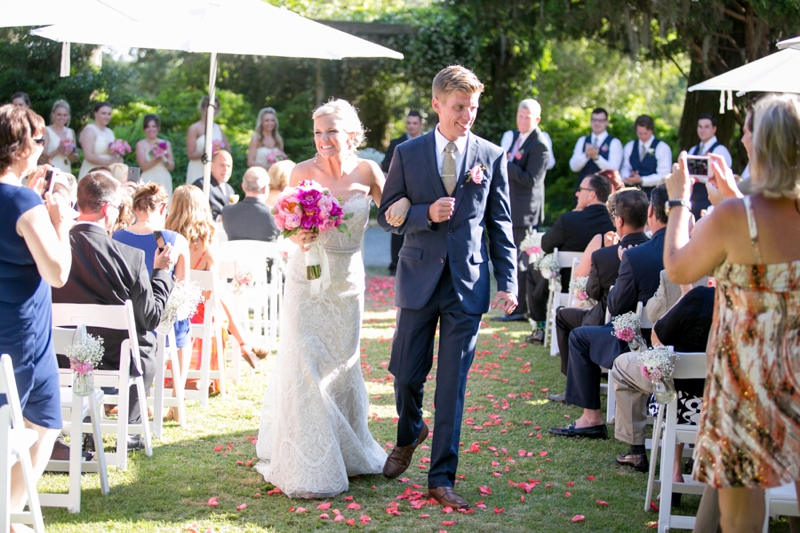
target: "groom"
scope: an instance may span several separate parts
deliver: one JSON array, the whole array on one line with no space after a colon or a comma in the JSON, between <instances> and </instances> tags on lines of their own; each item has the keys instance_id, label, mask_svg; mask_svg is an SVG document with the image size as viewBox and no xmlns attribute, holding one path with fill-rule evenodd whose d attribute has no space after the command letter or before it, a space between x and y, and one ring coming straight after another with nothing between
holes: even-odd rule
<instances>
[{"instance_id":1,"label":"groom","mask_svg":"<svg viewBox=\"0 0 800 533\"><path fill-rule=\"evenodd\" d=\"M434 131L399 145L391 162L378 217L382 229L406 236L399 254L396 278L397 319L389 369L395 378L396 407L399 415L397 442L384 467L384 475L391 480L407 470L415 449L426 439L429 430L422 418L424 384L432 365L437 321L440 329L435 401L436 416L428 481L430 495L442 505L455 509L468 508L469 504L453 490L458 460L461 423L467 375L473 359L482 314L489 310L490 286L489 262L490 258L499 290L492 304L509 315L517 305L516 271L505 154L499 147L470 133L484 86L471 71L460 66L450 66L440 71L433 80L432 106L440 120Z\"/></svg>"}]
</instances>

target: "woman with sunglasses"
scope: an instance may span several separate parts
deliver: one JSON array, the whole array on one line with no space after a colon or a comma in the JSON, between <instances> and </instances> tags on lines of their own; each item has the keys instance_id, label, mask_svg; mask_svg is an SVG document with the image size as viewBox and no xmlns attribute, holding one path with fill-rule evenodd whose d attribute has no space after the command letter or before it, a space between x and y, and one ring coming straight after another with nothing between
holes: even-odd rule
<instances>
[{"instance_id":1,"label":"woman with sunglasses","mask_svg":"<svg viewBox=\"0 0 800 533\"><path fill-rule=\"evenodd\" d=\"M0 203L3 207L0 211L0 317L0 353L11 357L25 425L38 433L37 443L31 448L31 457L36 477L41 475L49 459L56 438L62 425L58 368L51 338L51 286L60 287L66 283L71 265L68 222L62 212L60 199L46 190L41 198L45 169L37 169L37 161L43 152L45 127L43 119L30 109L12 105L0 106ZM12 513L22 511L27 499L20 467L12 469L10 498L6 503ZM23 177L28 179L28 187L22 187ZM2 395L0 405L8 402Z\"/></svg>"}]
</instances>

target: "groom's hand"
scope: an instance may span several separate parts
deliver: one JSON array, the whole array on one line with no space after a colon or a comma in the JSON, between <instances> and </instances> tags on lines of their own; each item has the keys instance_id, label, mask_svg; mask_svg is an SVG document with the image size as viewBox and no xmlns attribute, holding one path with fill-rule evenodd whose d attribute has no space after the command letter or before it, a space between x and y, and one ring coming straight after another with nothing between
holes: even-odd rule
<instances>
[{"instance_id":1,"label":"groom's hand","mask_svg":"<svg viewBox=\"0 0 800 533\"><path fill-rule=\"evenodd\" d=\"M454 210L455 199L451 197L442 197L430 205L428 211L428 218L433 222L437 223L447 221L452 217Z\"/></svg>"},{"instance_id":2,"label":"groom's hand","mask_svg":"<svg viewBox=\"0 0 800 533\"><path fill-rule=\"evenodd\" d=\"M492 309L499 307L507 314L512 314L518 305L517 298L515 294L503 291L498 291L491 305Z\"/></svg>"}]
</instances>

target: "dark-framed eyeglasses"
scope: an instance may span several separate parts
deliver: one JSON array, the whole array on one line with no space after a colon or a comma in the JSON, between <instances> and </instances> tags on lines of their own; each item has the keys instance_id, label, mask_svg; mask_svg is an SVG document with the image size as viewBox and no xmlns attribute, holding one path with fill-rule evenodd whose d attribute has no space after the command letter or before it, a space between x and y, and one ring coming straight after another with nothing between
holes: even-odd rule
<instances>
[{"instance_id":1,"label":"dark-framed eyeglasses","mask_svg":"<svg viewBox=\"0 0 800 533\"><path fill-rule=\"evenodd\" d=\"M45 142L45 137L41 137L39 138L34 138L33 140L37 145L44 146Z\"/></svg>"},{"instance_id":2,"label":"dark-framed eyeglasses","mask_svg":"<svg viewBox=\"0 0 800 533\"><path fill-rule=\"evenodd\" d=\"M589 188L579 187L579 190L586 191L596 192L595 191L595 190L591 188Z\"/></svg>"}]
</instances>

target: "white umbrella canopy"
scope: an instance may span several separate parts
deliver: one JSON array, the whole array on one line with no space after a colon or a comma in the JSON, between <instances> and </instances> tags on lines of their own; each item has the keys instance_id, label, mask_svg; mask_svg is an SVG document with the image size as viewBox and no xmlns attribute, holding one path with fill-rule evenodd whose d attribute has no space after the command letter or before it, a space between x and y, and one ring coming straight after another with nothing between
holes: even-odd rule
<instances>
[{"instance_id":1,"label":"white umbrella canopy","mask_svg":"<svg viewBox=\"0 0 800 533\"><path fill-rule=\"evenodd\" d=\"M397 52L305 18L283 8L278 8L260 0L138 0L128 5L120 0L95 0L119 9L104 20L94 17L38 28L30 33L57 41L139 48L153 48L211 54L209 81L209 98L214 101L216 66L217 53L327 59L340 59L348 57L383 57L402 59L403 55ZM207 118L205 154L211 153L212 131L214 108L210 105ZM210 162L204 166L204 186L206 193L210 193Z\"/></svg>"},{"instance_id":2,"label":"white umbrella canopy","mask_svg":"<svg viewBox=\"0 0 800 533\"><path fill-rule=\"evenodd\" d=\"M800 93L800 50L792 49L786 49L772 54L690 87L688 91L705 90L735 91L739 93L754 92L769 92Z\"/></svg>"},{"instance_id":3,"label":"white umbrella canopy","mask_svg":"<svg viewBox=\"0 0 800 533\"><path fill-rule=\"evenodd\" d=\"M779 42L777 45L779 49L791 48L800 49L800 36L798 36Z\"/></svg>"},{"instance_id":4,"label":"white umbrella canopy","mask_svg":"<svg viewBox=\"0 0 800 533\"><path fill-rule=\"evenodd\" d=\"M39 26L60 23L67 23L80 19L94 18L105 21L107 17L125 16L130 11L129 7L120 2L112 0L0 0L0 27L31 26Z\"/></svg>"}]
</instances>

